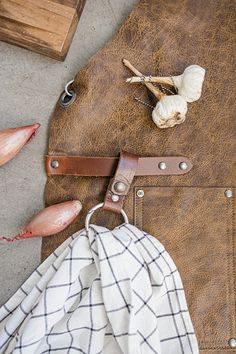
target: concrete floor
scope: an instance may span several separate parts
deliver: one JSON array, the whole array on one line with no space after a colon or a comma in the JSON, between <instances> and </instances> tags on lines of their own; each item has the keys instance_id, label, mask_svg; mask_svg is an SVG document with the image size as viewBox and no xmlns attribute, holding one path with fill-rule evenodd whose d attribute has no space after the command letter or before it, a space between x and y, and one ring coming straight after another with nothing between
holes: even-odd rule
<instances>
[{"instance_id":1,"label":"concrete floor","mask_svg":"<svg viewBox=\"0 0 236 354\"><path fill-rule=\"evenodd\" d=\"M47 141L48 125L55 103L65 84L74 77L77 72L99 48L107 42L121 25L127 15L138 0L87 0L85 7L70 49L66 59L63 63L5 43L0 42L0 129L30 124L36 122L41 123L41 127L35 139L28 144L13 161L0 168L0 235L13 236L24 226L35 213L44 207L43 195L46 178L44 167L44 155L47 150ZM12 244L0 243L0 304L4 303L16 290L40 262L41 239L31 239Z\"/></svg>"}]
</instances>

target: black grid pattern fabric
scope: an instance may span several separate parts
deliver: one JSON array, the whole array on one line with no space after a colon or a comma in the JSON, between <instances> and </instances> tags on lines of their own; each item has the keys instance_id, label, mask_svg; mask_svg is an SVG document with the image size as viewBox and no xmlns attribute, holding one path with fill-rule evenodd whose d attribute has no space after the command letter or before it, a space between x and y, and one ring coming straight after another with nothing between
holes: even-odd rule
<instances>
[{"instance_id":1,"label":"black grid pattern fabric","mask_svg":"<svg viewBox=\"0 0 236 354\"><path fill-rule=\"evenodd\" d=\"M47 259L36 269L28 279L0 310L0 353L39 354L53 353L114 354L193 354L200 353L188 310L181 278L173 261L163 246L157 239L129 224L124 224L111 231L103 227L92 225L88 234L83 229L67 240Z\"/></svg>"}]
</instances>

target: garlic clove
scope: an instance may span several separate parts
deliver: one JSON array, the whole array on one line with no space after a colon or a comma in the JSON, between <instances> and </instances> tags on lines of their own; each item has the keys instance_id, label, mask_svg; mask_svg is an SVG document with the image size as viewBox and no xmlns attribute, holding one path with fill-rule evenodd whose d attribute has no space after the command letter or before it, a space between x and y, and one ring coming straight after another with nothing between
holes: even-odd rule
<instances>
[{"instance_id":1,"label":"garlic clove","mask_svg":"<svg viewBox=\"0 0 236 354\"><path fill-rule=\"evenodd\" d=\"M185 121L187 110L187 103L183 97L179 95L175 95L171 96L166 96L162 98L161 99L153 110L152 114L152 118L155 124L161 129L166 128L172 127L179 124L183 123Z\"/></svg>"},{"instance_id":2,"label":"garlic clove","mask_svg":"<svg viewBox=\"0 0 236 354\"><path fill-rule=\"evenodd\" d=\"M15 156L32 137L40 126L41 125L37 123L32 125L15 128L11 128L0 131L0 166L4 165L6 163L15 157Z\"/></svg>"},{"instance_id":3,"label":"garlic clove","mask_svg":"<svg viewBox=\"0 0 236 354\"><path fill-rule=\"evenodd\" d=\"M21 240L26 238L37 237L44 237L59 233L60 231L64 230L67 226L71 224L80 212L82 208L81 202L77 200L73 200L53 205L46 208L40 211L20 233L13 238L1 237L0 236L0 240L9 242L13 242L17 240Z\"/></svg>"},{"instance_id":4,"label":"garlic clove","mask_svg":"<svg viewBox=\"0 0 236 354\"><path fill-rule=\"evenodd\" d=\"M202 89L203 84L205 75L205 69L198 65L189 65L184 71L182 75L177 76L173 76L172 79L174 83L178 90L178 94L182 96L187 102L192 102L196 101L201 97Z\"/></svg>"}]
</instances>

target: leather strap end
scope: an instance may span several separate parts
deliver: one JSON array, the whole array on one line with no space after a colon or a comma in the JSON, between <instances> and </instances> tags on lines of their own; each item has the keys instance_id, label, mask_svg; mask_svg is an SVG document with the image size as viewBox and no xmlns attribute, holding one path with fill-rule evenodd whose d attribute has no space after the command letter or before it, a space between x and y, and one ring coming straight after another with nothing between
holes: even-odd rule
<instances>
[{"instance_id":1,"label":"leather strap end","mask_svg":"<svg viewBox=\"0 0 236 354\"><path fill-rule=\"evenodd\" d=\"M138 156L121 150L120 157L116 171L114 177L110 180L104 201L103 209L111 211L116 213L120 213L123 206L124 201L125 197L128 193L134 177L138 166L138 162L139 158Z\"/></svg>"}]
</instances>

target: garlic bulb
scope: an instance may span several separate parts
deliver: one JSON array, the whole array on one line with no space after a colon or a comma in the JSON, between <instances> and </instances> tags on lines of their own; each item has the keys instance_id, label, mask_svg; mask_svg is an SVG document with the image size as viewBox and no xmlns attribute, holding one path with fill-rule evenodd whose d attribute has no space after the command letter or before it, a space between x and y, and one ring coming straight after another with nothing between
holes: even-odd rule
<instances>
[{"instance_id":1,"label":"garlic bulb","mask_svg":"<svg viewBox=\"0 0 236 354\"><path fill-rule=\"evenodd\" d=\"M160 100L157 104L152 113L152 118L155 124L160 128L167 128L172 127L185 121L187 110L187 103L183 97L179 95L175 95L171 96L165 96L162 98Z\"/></svg>"},{"instance_id":2,"label":"garlic bulb","mask_svg":"<svg viewBox=\"0 0 236 354\"><path fill-rule=\"evenodd\" d=\"M36 131L40 126L41 125L37 123L32 125L15 128L11 128L0 131L0 166L4 165L6 163L15 157L15 156L30 139L35 135Z\"/></svg>"},{"instance_id":3,"label":"garlic bulb","mask_svg":"<svg viewBox=\"0 0 236 354\"><path fill-rule=\"evenodd\" d=\"M204 80L205 74L205 69L198 65L192 65L187 67L184 71L182 75L177 76L173 76L172 79L174 83L178 90L178 94L182 96L187 102L193 102L198 100L201 96L202 88Z\"/></svg>"},{"instance_id":4,"label":"garlic bulb","mask_svg":"<svg viewBox=\"0 0 236 354\"><path fill-rule=\"evenodd\" d=\"M77 200L73 200L50 206L40 211L29 223L20 233L13 238L4 237L0 237L0 240L8 242L13 242L27 238L36 237L38 236L41 237L49 236L57 233L65 229L68 225L72 223L79 213L82 208L81 202Z\"/></svg>"},{"instance_id":5,"label":"garlic bulb","mask_svg":"<svg viewBox=\"0 0 236 354\"><path fill-rule=\"evenodd\" d=\"M205 74L205 69L197 65L191 65L185 69L182 75L170 77L159 77L145 76L139 71L127 60L123 59L123 64L138 76L129 78L125 81L130 83L139 82L145 84L148 89L155 95L158 100L158 102L152 112L152 118L155 124L161 129L166 128L173 127L184 122L186 118L187 108L187 102L192 102L197 100L200 98ZM166 88L165 88L167 92L172 93L172 95L168 95L160 90L160 88L151 83L165 84L176 87L178 94L176 94L172 91Z\"/></svg>"}]
</instances>

